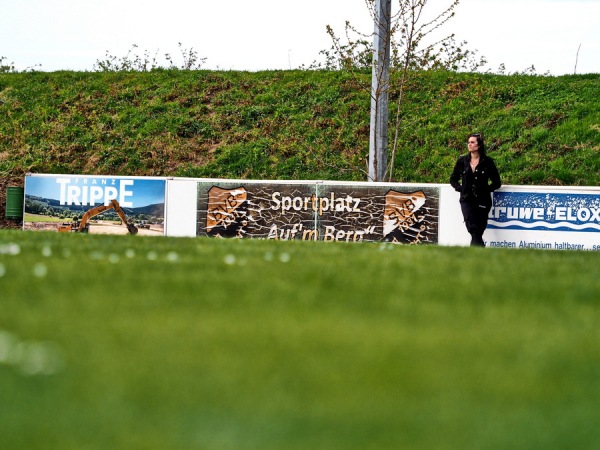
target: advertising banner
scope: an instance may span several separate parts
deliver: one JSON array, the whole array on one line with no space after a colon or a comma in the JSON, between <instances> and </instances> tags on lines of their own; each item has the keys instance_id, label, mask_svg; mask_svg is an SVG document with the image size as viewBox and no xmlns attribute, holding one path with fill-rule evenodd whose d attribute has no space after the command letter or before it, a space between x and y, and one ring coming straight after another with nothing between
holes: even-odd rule
<instances>
[{"instance_id":1,"label":"advertising banner","mask_svg":"<svg viewBox=\"0 0 600 450\"><path fill-rule=\"evenodd\" d=\"M204 236L290 240L340 241L349 242L378 241L411 244L438 242L439 215L439 188L428 186L414 186L335 183L320 182L284 183L217 181L198 181L197 236Z\"/></svg>"},{"instance_id":2,"label":"advertising banner","mask_svg":"<svg viewBox=\"0 0 600 450\"><path fill-rule=\"evenodd\" d=\"M339 182L316 180L274 181L218 179L28 174L25 179L23 229L87 233L157 235L188 237L201 236L213 237L342 242L388 242L402 244L433 244L451 246L468 246L470 241L461 212L458 193L447 184ZM493 204L484 238L487 247L600 251L600 187L504 186L493 194Z\"/></svg>"},{"instance_id":3,"label":"advertising banner","mask_svg":"<svg viewBox=\"0 0 600 450\"><path fill-rule=\"evenodd\" d=\"M142 177L92 176L61 175L27 175L25 179L24 204L24 230L54 230L62 232L80 232L98 234L121 234L164 235L166 179Z\"/></svg>"},{"instance_id":4,"label":"advertising banner","mask_svg":"<svg viewBox=\"0 0 600 450\"><path fill-rule=\"evenodd\" d=\"M502 190L494 193L494 205L489 215L487 241L488 247L533 248L563 250L600 250L600 193L589 191L543 190L538 188L535 192L527 190L502 188Z\"/></svg>"}]
</instances>

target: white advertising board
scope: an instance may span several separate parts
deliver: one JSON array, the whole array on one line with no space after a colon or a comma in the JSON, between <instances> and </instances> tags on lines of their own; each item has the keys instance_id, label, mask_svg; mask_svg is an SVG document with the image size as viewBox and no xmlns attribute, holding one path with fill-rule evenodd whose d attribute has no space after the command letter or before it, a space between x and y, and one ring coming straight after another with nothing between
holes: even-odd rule
<instances>
[{"instance_id":1,"label":"white advertising board","mask_svg":"<svg viewBox=\"0 0 600 450\"><path fill-rule=\"evenodd\" d=\"M127 234L133 232L142 235L164 235L165 219L166 178L152 177L128 177L116 176L27 174L25 178L24 199L24 214L23 229L28 230L70 232L75 231L96 234Z\"/></svg>"},{"instance_id":2,"label":"white advertising board","mask_svg":"<svg viewBox=\"0 0 600 450\"><path fill-rule=\"evenodd\" d=\"M439 226L439 198L442 185L424 184L340 182L321 181L274 181L207 179L170 179L167 192L168 236L210 236L284 240L312 240L358 242L429 243L438 244Z\"/></svg>"},{"instance_id":3,"label":"white advertising board","mask_svg":"<svg viewBox=\"0 0 600 450\"><path fill-rule=\"evenodd\" d=\"M600 188L578 188L506 186L494 193L494 205L490 213L488 225L484 238L488 247L529 248L564 250L600 250Z\"/></svg>"},{"instance_id":4,"label":"white advertising board","mask_svg":"<svg viewBox=\"0 0 600 450\"><path fill-rule=\"evenodd\" d=\"M468 246L471 239L465 228L459 203L459 194L447 184L377 183L314 181L280 181L179 178L61 175L27 175L25 182L24 229L60 228L59 220L67 220L115 197L127 215L140 222L140 234L154 233L180 237L223 236L269 239L302 239L307 236L315 240L334 241L389 241L399 243ZM504 186L493 194L493 204L484 238L487 247L600 251L600 187ZM123 233L125 228L112 225L116 217L110 217L90 227L92 232L111 231Z\"/></svg>"}]
</instances>

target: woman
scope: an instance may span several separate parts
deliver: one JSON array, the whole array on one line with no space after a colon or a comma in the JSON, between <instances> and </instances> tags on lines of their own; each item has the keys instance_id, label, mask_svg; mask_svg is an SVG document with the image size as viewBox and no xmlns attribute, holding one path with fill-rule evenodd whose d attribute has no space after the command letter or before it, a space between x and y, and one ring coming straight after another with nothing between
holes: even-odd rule
<instances>
[{"instance_id":1,"label":"woman","mask_svg":"<svg viewBox=\"0 0 600 450\"><path fill-rule=\"evenodd\" d=\"M468 139L468 154L460 156L450 177L450 183L454 189L460 193L460 204L466 227L471 236L471 246L485 246L482 236L487 226L488 215L492 205L491 193L502 186L499 174L493 159L486 155L483 139L480 134L471 134Z\"/></svg>"}]
</instances>

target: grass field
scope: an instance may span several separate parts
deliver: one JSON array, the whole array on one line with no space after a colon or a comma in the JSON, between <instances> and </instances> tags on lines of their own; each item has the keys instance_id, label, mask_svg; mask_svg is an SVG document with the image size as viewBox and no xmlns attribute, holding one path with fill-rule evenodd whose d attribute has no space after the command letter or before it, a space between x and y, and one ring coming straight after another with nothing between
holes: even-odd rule
<instances>
[{"instance_id":1,"label":"grass field","mask_svg":"<svg viewBox=\"0 0 600 450\"><path fill-rule=\"evenodd\" d=\"M289 242L88 235L0 230L0 449L237 449L527 449L591 449L600 448L600 253L307 242Z\"/></svg>"},{"instance_id":2,"label":"grass field","mask_svg":"<svg viewBox=\"0 0 600 450\"><path fill-rule=\"evenodd\" d=\"M58 217L37 214L25 213L24 216L24 221L27 222L44 222L61 223L68 219L62 219Z\"/></svg>"}]
</instances>

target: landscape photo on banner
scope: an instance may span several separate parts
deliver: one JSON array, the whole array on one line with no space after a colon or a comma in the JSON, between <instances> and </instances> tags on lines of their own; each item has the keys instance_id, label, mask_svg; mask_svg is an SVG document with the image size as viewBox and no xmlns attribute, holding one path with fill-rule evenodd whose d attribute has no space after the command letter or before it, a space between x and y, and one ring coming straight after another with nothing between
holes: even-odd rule
<instances>
[{"instance_id":1,"label":"landscape photo on banner","mask_svg":"<svg viewBox=\"0 0 600 450\"><path fill-rule=\"evenodd\" d=\"M166 178L102 176L58 175L42 175L30 174L25 177L23 229L28 230L46 230L66 232L80 232L96 234L121 234L164 235Z\"/></svg>"}]
</instances>

